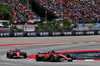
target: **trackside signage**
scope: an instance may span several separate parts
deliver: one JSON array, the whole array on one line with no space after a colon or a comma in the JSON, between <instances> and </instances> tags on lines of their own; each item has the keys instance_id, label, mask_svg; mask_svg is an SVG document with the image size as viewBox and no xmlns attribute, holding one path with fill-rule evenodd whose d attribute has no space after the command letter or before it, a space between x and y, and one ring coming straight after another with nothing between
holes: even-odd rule
<instances>
[{"instance_id":1,"label":"trackside signage","mask_svg":"<svg viewBox=\"0 0 100 66\"><path fill-rule=\"evenodd\" d=\"M26 36L28 37L32 37L36 36L37 33L35 32L26 32Z\"/></svg>"},{"instance_id":2,"label":"trackside signage","mask_svg":"<svg viewBox=\"0 0 100 66\"><path fill-rule=\"evenodd\" d=\"M100 23L78 23L78 26L81 27L90 27L91 25L91 27L95 26L100 27Z\"/></svg>"},{"instance_id":3,"label":"trackside signage","mask_svg":"<svg viewBox=\"0 0 100 66\"><path fill-rule=\"evenodd\" d=\"M52 35L55 36L61 36L61 32L52 32Z\"/></svg>"},{"instance_id":4,"label":"trackside signage","mask_svg":"<svg viewBox=\"0 0 100 66\"><path fill-rule=\"evenodd\" d=\"M49 36L49 32L38 32L38 34L37 32L38 36Z\"/></svg>"},{"instance_id":5,"label":"trackside signage","mask_svg":"<svg viewBox=\"0 0 100 66\"><path fill-rule=\"evenodd\" d=\"M14 36L17 37L24 37L24 32L14 32Z\"/></svg>"},{"instance_id":6,"label":"trackside signage","mask_svg":"<svg viewBox=\"0 0 100 66\"><path fill-rule=\"evenodd\" d=\"M84 31L85 35L95 35L95 31L85 31L85 33Z\"/></svg>"},{"instance_id":7,"label":"trackside signage","mask_svg":"<svg viewBox=\"0 0 100 66\"><path fill-rule=\"evenodd\" d=\"M98 35L100 35L100 31L98 31Z\"/></svg>"},{"instance_id":8,"label":"trackside signage","mask_svg":"<svg viewBox=\"0 0 100 66\"><path fill-rule=\"evenodd\" d=\"M95 23L84 23L84 27L95 26L97 24Z\"/></svg>"},{"instance_id":9,"label":"trackside signage","mask_svg":"<svg viewBox=\"0 0 100 66\"><path fill-rule=\"evenodd\" d=\"M40 31L36 32L34 31L30 32L32 31L28 32L0 32L0 37L38 37L51 36L75 36L88 35L100 35L100 30L90 30L88 31Z\"/></svg>"},{"instance_id":10,"label":"trackside signage","mask_svg":"<svg viewBox=\"0 0 100 66\"><path fill-rule=\"evenodd\" d=\"M72 31L67 31L69 32L64 31L63 33L62 31L62 36L72 36Z\"/></svg>"},{"instance_id":11,"label":"trackside signage","mask_svg":"<svg viewBox=\"0 0 100 66\"><path fill-rule=\"evenodd\" d=\"M1 32L0 35L0 37L10 37L10 32Z\"/></svg>"},{"instance_id":12,"label":"trackside signage","mask_svg":"<svg viewBox=\"0 0 100 66\"><path fill-rule=\"evenodd\" d=\"M75 32L75 35L84 35L84 32L82 31L79 31Z\"/></svg>"}]
</instances>

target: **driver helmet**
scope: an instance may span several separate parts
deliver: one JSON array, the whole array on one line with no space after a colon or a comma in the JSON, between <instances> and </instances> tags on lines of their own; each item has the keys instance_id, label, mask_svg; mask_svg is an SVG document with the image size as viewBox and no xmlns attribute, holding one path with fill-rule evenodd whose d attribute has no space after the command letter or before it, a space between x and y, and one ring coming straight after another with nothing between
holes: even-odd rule
<instances>
[{"instance_id":1,"label":"driver helmet","mask_svg":"<svg viewBox=\"0 0 100 66\"><path fill-rule=\"evenodd\" d=\"M52 54L53 53L56 51L52 50Z\"/></svg>"}]
</instances>

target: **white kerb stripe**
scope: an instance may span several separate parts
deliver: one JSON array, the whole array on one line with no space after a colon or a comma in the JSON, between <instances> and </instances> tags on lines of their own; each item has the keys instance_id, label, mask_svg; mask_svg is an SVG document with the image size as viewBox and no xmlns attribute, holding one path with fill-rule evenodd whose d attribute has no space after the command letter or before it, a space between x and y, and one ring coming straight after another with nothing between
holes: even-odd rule
<instances>
[{"instance_id":1,"label":"white kerb stripe","mask_svg":"<svg viewBox=\"0 0 100 66\"><path fill-rule=\"evenodd\" d=\"M92 59L87 59L84 61L95 61Z\"/></svg>"}]
</instances>

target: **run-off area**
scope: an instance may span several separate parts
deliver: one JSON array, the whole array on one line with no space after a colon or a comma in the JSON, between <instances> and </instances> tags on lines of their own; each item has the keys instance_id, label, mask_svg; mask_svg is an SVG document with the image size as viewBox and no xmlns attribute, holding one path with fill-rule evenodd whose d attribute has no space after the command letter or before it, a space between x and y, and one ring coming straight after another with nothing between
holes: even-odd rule
<instances>
[{"instance_id":1,"label":"run-off area","mask_svg":"<svg viewBox=\"0 0 100 66\"><path fill-rule=\"evenodd\" d=\"M75 59L100 59L100 51L93 51L91 52L83 52L71 53L64 53L65 57L67 54L71 54L77 58Z\"/></svg>"}]
</instances>

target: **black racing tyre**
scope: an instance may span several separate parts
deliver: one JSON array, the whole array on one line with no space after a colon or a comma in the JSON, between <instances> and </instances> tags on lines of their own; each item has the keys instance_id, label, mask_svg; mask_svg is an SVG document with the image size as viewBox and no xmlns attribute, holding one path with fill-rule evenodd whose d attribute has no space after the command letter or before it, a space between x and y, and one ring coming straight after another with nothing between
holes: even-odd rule
<instances>
[{"instance_id":1,"label":"black racing tyre","mask_svg":"<svg viewBox=\"0 0 100 66\"><path fill-rule=\"evenodd\" d=\"M12 59L13 57L13 53L9 52L9 59Z\"/></svg>"},{"instance_id":2,"label":"black racing tyre","mask_svg":"<svg viewBox=\"0 0 100 66\"><path fill-rule=\"evenodd\" d=\"M8 58L12 59L13 57L13 55L9 55L11 56Z\"/></svg>"},{"instance_id":3,"label":"black racing tyre","mask_svg":"<svg viewBox=\"0 0 100 66\"><path fill-rule=\"evenodd\" d=\"M68 58L73 57L73 60L76 60L76 57L71 54L68 54L67 56Z\"/></svg>"},{"instance_id":4,"label":"black racing tyre","mask_svg":"<svg viewBox=\"0 0 100 66\"><path fill-rule=\"evenodd\" d=\"M23 54L24 59L27 58L27 53L25 51Z\"/></svg>"},{"instance_id":5,"label":"black racing tyre","mask_svg":"<svg viewBox=\"0 0 100 66\"><path fill-rule=\"evenodd\" d=\"M37 54L36 57L36 61L42 61L43 59L42 55L41 54Z\"/></svg>"},{"instance_id":6,"label":"black racing tyre","mask_svg":"<svg viewBox=\"0 0 100 66\"><path fill-rule=\"evenodd\" d=\"M68 54L67 57L68 59L69 57L68 62L72 62L73 60L74 59L72 54Z\"/></svg>"},{"instance_id":7,"label":"black racing tyre","mask_svg":"<svg viewBox=\"0 0 100 66\"><path fill-rule=\"evenodd\" d=\"M76 58L77 57L73 56L73 60L76 60Z\"/></svg>"},{"instance_id":8,"label":"black racing tyre","mask_svg":"<svg viewBox=\"0 0 100 66\"><path fill-rule=\"evenodd\" d=\"M9 58L9 52L7 52L7 58Z\"/></svg>"},{"instance_id":9,"label":"black racing tyre","mask_svg":"<svg viewBox=\"0 0 100 66\"><path fill-rule=\"evenodd\" d=\"M57 62L58 60L58 56L55 54L54 53L51 57L51 61L53 62Z\"/></svg>"}]
</instances>

